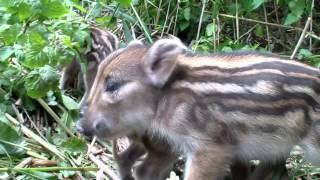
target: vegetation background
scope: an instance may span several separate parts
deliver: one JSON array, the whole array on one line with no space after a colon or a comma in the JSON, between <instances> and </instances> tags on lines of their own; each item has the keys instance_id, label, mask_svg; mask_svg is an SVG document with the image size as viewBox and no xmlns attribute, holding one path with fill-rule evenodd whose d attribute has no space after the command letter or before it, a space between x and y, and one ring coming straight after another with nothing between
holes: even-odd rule
<instances>
[{"instance_id":1,"label":"vegetation background","mask_svg":"<svg viewBox=\"0 0 320 180\"><path fill-rule=\"evenodd\" d=\"M135 39L143 39L150 43L164 35L172 34L182 39L184 43L197 52L229 52L237 50L253 50L273 52L285 57L302 61L316 67L320 67L320 1L315 0L174 0L16 0L0 0L0 179L90 179L107 177L111 179L114 175L114 163L112 159L110 145L106 143L93 141L90 146L83 138L76 134L74 125L78 118L79 102L83 93L81 89L77 88L62 92L58 87L61 69L76 58L85 70L86 63L83 58L90 45L89 26L95 26L112 31L120 38L123 44ZM293 179L320 179L320 168L310 166L304 162L299 151L293 151L292 156L288 161L288 168ZM107 166L100 165L103 161Z\"/></svg>"}]
</instances>

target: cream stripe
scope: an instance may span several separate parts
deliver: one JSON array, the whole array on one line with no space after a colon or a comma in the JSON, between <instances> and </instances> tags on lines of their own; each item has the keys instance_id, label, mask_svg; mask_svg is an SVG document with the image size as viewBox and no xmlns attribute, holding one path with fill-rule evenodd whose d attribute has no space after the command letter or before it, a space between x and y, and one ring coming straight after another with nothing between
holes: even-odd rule
<instances>
[{"instance_id":1,"label":"cream stripe","mask_svg":"<svg viewBox=\"0 0 320 180\"><path fill-rule=\"evenodd\" d=\"M320 78L306 74L300 73L289 72L285 72L285 73L279 70L273 69L268 69L254 70L256 69L244 71L236 73L231 74L233 73L222 72L218 70L214 70L202 69L200 70L195 70L188 72L191 76L193 75L197 76L206 75L216 76L223 77L229 77L231 78L235 76L255 75L262 73L271 73L275 74L289 77L304 78L309 80L313 80L320 84Z\"/></svg>"},{"instance_id":2,"label":"cream stripe","mask_svg":"<svg viewBox=\"0 0 320 180\"><path fill-rule=\"evenodd\" d=\"M278 90L273 84L273 82L261 80L261 81L256 82L254 85L250 86L241 86L237 84L230 83L220 84L222 83L208 82L196 82L192 83L187 81L179 81L173 84L173 88L178 89L182 88L186 88L191 90L198 94L213 93L242 93L246 94L249 93L253 93L265 95L276 95L278 94Z\"/></svg>"},{"instance_id":3,"label":"cream stripe","mask_svg":"<svg viewBox=\"0 0 320 180\"><path fill-rule=\"evenodd\" d=\"M293 85L291 86L285 85L283 86L284 90L285 90L289 92L296 93L302 93L307 94L312 97L315 101L319 103L320 106L320 98L318 94L311 88L306 86Z\"/></svg>"},{"instance_id":4,"label":"cream stripe","mask_svg":"<svg viewBox=\"0 0 320 180\"><path fill-rule=\"evenodd\" d=\"M280 108L284 106L293 105L304 105L306 104L305 100L301 99L296 99L284 100L286 99L275 101L271 101L267 103L262 103L258 101L246 100L233 99L229 99L213 98L213 102L218 101L227 106L241 106L244 108Z\"/></svg>"},{"instance_id":5,"label":"cream stripe","mask_svg":"<svg viewBox=\"0 0 320 180\"><path fill-rule=\"evenodd\" d=\"M249 114L246 114L240 111L235 110L233 111L228 111L228 113L226 113L217 106L209 106L209 109L211 113L215 118L223 120L226 119L228 123L232 124L232 122L236 123L240 122L253 127L256 125L264 125L264 123L268 123L269 124L271 123L276 126L290 128L296 128L301 126L297 125L304 119L304 110L300 109L298 109L294 111L289 111L285 113L282 115L258 115L254 116Z\"/></svg>"},{"instance_id":6,"label":"cream stripe","mask_svg":"<svg viewBox=\"0 0 320 180\"><path fill-rule=\"evenodd\" d=\"M223 56L204 56L186 57L182 55L178 57L180 65L185 65L191 67L197 67L210 66L222 68L226 69L237 68L241 68L261 63L268 62L279 62L287 64L295 65L315 71L318 71L318 69L309 66L295 61L276 59L278 58L260 56L254 55L247 55L231 56L233 55L227 56L229 55Z\"/></svg>"},{"instance_id":7,"label":"cream stripe","mask_svg":"<svg viewBox=\"0 0 320 180\"><path fill-rule=\"evenodd\" d=\"M107 37L103 36L102 39L105 44L103 45L106 45L108 47L109 51L113 51L113 46L110 41L109 41Z\"/></svg>"}]
</instances>

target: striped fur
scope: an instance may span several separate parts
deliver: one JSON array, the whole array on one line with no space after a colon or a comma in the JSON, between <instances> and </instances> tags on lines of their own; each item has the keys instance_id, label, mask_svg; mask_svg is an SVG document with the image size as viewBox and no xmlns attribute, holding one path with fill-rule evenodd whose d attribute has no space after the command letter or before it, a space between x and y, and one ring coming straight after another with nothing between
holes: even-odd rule
<instances>
[{"instance_id":1,"label":"striped fur","mask_svg":"<svg viewBox=\"0 0 320 180\"><path fill-rule=\"evenodd\" d=\"M79 61L75 59L71 62L71 64L64 68L62 72L62 76L60 82L60 89L66 89L71 87L76 88L77 84L81 88L85 88L85 91L89 91L90 87L91 87L95 77L97 70L97 68L101 61L106 58L109 54L119 48L119 42L116 36L110 32L102 30L98 28L93 27L89 30L91 30L91 47L89 51L85 55L85 60L87 64L86 80L82 72Z\"/></svg>"},{"instance_id":2,"label":"striped fur","mask_svg":"<svg viewBox=\"0 0 320 180\"><path fill-rule=\"evenodd\" d=\"M115 150L113 152L117 165L120 178L124 180L130 180L134 179L133 176L137 179L142 180L148 180L152 179L157 180L161 180L167 177L175 162L177 161L178 155L170 151L163 141L156 138L147 137L145 133L139 132L129 136L130 144L123 152L119 153ZM107 62L121 52L121 50L118 51L109 56L109 54L117 49L119 43L116 37L110 33L96 28L92 28L91 31L92 42L90 51L86 54L86 58L88 70L86 81L88 87L83 98L85 99L92 86L94 76L97 72L97 67L102 61ZM140 41L136 41L129 44L132 47L138 47L143 45ZM147 155L143 161L139 161L137 166L137 160L147 153ZM77 66L72 65L70 68L80 67L77 61L73 61ZM133 166L135 166L135 173L132 173ZM81 132L83 128L81 127L77 130ZM165 156L166 161L162 161L164 158L160 156ZM115 141L114 146L116 143L116 139Z\"/></svg>"},{"instance_id":3,"label":"striped fur","mask_svg":"<svg viewBox=\"0 0 320 180\"><path fill-rule=\"evenodd\" d=\"M88 107L83 120L83 126L88 126L87 130L101 137L113 138L129 134L133 132L148 132L150 136L154 136L165 139L174 151L187 155L189 160L184 179L188 180L217 178L236 159L245 162L257 159L272 166L283 162L287 158L292 147L297 144L302 145L306 151L306 156L320 163L320 127L320 74L319 70L304 64L293 61L283 60L277 57L257 54L222 54L209 56L191 55L186 53L183 45L173 40L159 40L150 47L135 46L126 48L113 53L101 64L87 103ZM117 82L117 86L110 90L106 79Z\"/></svg>"}]
</instances>

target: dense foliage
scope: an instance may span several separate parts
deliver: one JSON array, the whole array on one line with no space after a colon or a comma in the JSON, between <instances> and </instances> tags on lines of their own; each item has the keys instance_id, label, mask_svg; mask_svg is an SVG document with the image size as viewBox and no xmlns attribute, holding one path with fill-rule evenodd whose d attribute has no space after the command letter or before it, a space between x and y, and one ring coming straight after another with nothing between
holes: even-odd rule
<instances>
[{"instance_id":1,"label":"dense foliage","mask_svg":"<svg viewBox=\"0 0 320 180\"><path fill-rule=\"evenodd\" d=\"M7 167L14 168L24 159L30 156L39 159L53 160L59 167L77 167L92 166L86 155L87 145L83 139L75 136L74 122L78 119L78 103L81 98L81 92L67 91L62 91L58 88L61 70L74 59L80 61L84 71L86 65L83 57L90 44L89 27L93 25L113 31L125 43L137 38L150 42L165 35L172 34L180 38L195 51L210 52L228 52L236 50L248 50L253 49L274 52L287 57L291 56L320 68L320 2L316 0L198 0L96 0L0 0L0 151L0 167ZM37 169L12 170L2 169L2 176L15 176L19 179L38 178L54 179L75 176L75 171L63 171L52 173L41 172ZM305 165L296 154L290 161L291 177L319 177L320 169ZM84 177L93 177L93 173L83 173ZM19 121L20 125L15 124L15 120ZM307 20L309 16L310 21L308 26ZM300 36L302 44L298 43ZM305 27L306 31L302 33Z\"/></svg>"}]
</instances>

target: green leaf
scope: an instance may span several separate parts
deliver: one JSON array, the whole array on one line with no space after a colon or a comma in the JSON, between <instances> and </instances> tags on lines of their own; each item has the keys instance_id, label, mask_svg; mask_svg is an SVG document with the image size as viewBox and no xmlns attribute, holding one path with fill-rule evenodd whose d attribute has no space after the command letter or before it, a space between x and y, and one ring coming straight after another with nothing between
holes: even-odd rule
<instances>
[{"instance_id":1,"label":"green leaf","mask_svg":"<svg viewBox=\"0 0 320 180\"><path fill-rule=\"evenodd\" d=\"M31 16L32 12L31 6L29 4L22 2L18 7L18 12L17 10L19 18L22 21L26 19Z\"/></svg>"},{"instance_id":2,"label":"green leaf","mask_svg":"<svg viewBox=\"0 0 320 180\"><path fill-rule=\"evenodd\" d=\"M298 54L298 59L302 60L300 59L306 59L311 57L312 55L312 53L307 49L300 49L299 53Z\"/></svg>"},{"instance_id":3,"label":"green leaf","mask_svg":"<svg viewBox=\"0 0 320 180\"><path fill-rule=\"evenodd\" d=\"M70 97L63 94L61 95L63 103L68 110L76 110L80 108L78 103L76 102L71 98Z\"/></svg>"},{"instance_id":4,"label":"green leaf","mask_svg":"<svg viewBox=\"0 0 320 180\"><path fill-rule=\"evenodd\" d=\"M301 15L303 13L305 6L305 0L290 0L288 4L289 8L291 12L297 15Z\"/></svg>"},{"instance_id":5,"label":"green leaf","mask_svg":"<svg viewBox=\"0 0 320 180\"><path fill-rule=\"evenodd\" d=\"M29 171L25 170L27 171L19 171L20 173L25 174L29 176L33 179L37 179L39 180L43 179L48 180L56 180L58 179L54 174L46 172L34 171Z\"/></svg>"},{"instance_id":6,"label":"green leaf","mask_svg":"<svg viewBox=\"0 0 320 180\"><path fill-rule=\"evenodd\" d=\"M9 153L10 154L18 154L24 151L23 150L23 149L16 146L11 145L6 142L8 142L14 144L16 144L20 146L24 146L24 142L22 138L16 130L8 121L4 115L5 114L0 113L0 129L1 127L0 136L0 145L5 149L0 148L0 154L4 155L5 154Z\"/></svg>"},{"instance_id":7,"label":"green leaf","mask_svg":"<svg viewBox=\"0 0 320 180\"><path fill-rule=\"evenodd\" d=\"M0 49L0 61L4 61L8 59L14 52L14 49L11 47L6 46L1 48Z\"/></svg>"},{"instance_id":8,"label":"green leaf","mask_svg":"<svg viewBox=\"0 0 320 180\"><path fill-rule=\"evenodd\" d=\"M224 46L221 51L224 52L233 52L232 48L228 46Z\"/></svg>"},{"instance_id":9,"label":"green leaf","mask_svg":"<svg viewBox=\"0 0 320 180\"><path fill-rule=\"evenodd\" d=\"M135 39L132 37L131 30L130 30L128 25L126 21L121 22L123 23L123 30L126 41L129 42Z\"/></svg>"},{"instance_id":10,"label":"green leaf","mask_svg":"<svg viewBox=\"0 0 320 180\"><path fill-rule=\"evenodd\" d=\"M252 10L253 10L261 6L266 0L253 0L252 5Z\"/></svg>"},{"instance_id":11,"label":"green leaf","mask_svg":"<svg viewBox=\"0 0 320 180\"><path fill-rule=\"evenodd\" d=\"M47 42L43 37L41 34L36 31L32 31L29 36L29 44L26 45L25 49L25 59L23 63L23 65L28 67L31 68L41 67L47 64L49 64L49 59L50 51L49 53L50 48L45 46L47 45Z\"/></svg>"},{"instance_id":12,"label":"green leaf","mask_svg":"<svg viewBox=\"0 0 320 180\"><path fill-rule=\"evenodd\" d=\"M213 23L211 23L207 25L206 28L206 35L208 36L212 36L216 28L215 24Z\"/></svg>"},{"instance_id":13,"label":"green leaf","mask_svg":"<svg viewBox=\"0 0 320 180\"><path fill-rule=\"evenodd\" d=\"M121 5L119 6L126 7L130 6L131 2L131 0L117 0L117 2Z\"/></svg>"},{"instance_id":14,"label":"green leaf","mask_svg":"<svg viewBox=\"0 0 320 180\"><path fill-rule=\"evenodd\" d=\"M188 21L190 20L190 16L191 12L190 14L191 10L188 6L188 8L185 8L183 11L184 18Z\"/></svg>"},{"instance_id":15,"label":"green leaf","mask_svg":"<svg viewBox=\"0 0 320 180\"><path fill-rule=\"evenodd\" d=\"M49 90L52 90L57 89L59 82L59 76L55 70L51 66L45 65L46 66L36 69L35 69L28 74L25 80L25 88L26 86L28 96L32 97L33 98L40 98L45 96Z\"/></svg>"},{"instance_id":16,"label":"green leaf","mask_svg":"<svg viewBox=\"0 0 320 180\"><path fill-rule=\"evenodd\" d=\"M49 58L47 54L41 50L40 49L40 52L38 48L34 46L26 51L25 56L26 58L24 62L23 63L24 66L31 68L35 68L45 66L43 65L49 64Z\"/></svg>"},{"instance_id":17,"label":"green leaf","mask_svg":"<svg viewBox=\"0 0 320 180\"><path fill-rule=\"evenodd\" d=\"M300 19L302 14L303 14L306 4L305 5L305 0L290 0L288 4L290 11L290 12L287 16L285 20L284 25L288 25L292 24L296 22Z\"/></svg>"},{"instance_id":18,"label":"green leaf","mask_svg":"<svg viewBox=\"0 0 320 180\"><path fill-rule=\"evenodd\" d=\"M68 9L63 5L61 1L55 0L51 1L45 1L42 3L41 10L41 14L46 17L49 18L59 18L68 13Z\"/></svg>"},{"instance_id":19,"label":"green leaf","mask_svg":"<svg viewBox=\"0 0 320 180\"><path fill-rule=\"evenodd\" d=\"M260 38L264 36L264 31L261 25L258 24L255 30L255 34L259 37L260 37Z\"/></svg>"},{"instance_id":20,"label":"green leaf","mask_svg":"<svg viewBox=\"0 0 320 180\"><path fill-rule=\"evenodd\" d=\"M85 30L77 29L79 30L76 30L74 34L73 41L80 43L81 46L83 46L90 36L89 32Z\"/></svg>"},{"instance_id":21,"label":"green leaf","mask_svg":"<svg viewBox=\"0 0 320 180\"><path fill-rule=\"evenodd\" d=\"M54 106L58 104L56 100L57 99L56 96L55 96L53 91L48 91L46 100L49 106Z\"/></svg>"},{"instance_id":22,"label":"green leaf","mask_svg":"<svg viewBox=\"0 0 320 180\"><path fill-rule=\"evenodd\" d=\"M15 42L19 33L20 33L21 27L21 25L20 24L10 25L10 29L9 27L6 23L4 26L1 26L2 31L0 31L0 39L4 39L2 40L4 41L6 45L13 45Z\"/></svg>"},{"instance_id":23,"label":"green leaf","mask_svg":"<svg viewBox=\"0 0 320 180\"><path fill-rule=\"evenodd\" d=\"M302 17L297 15L294 13L289 13L286 18L284 24L285 25L289 25L294 23L298 21L298 20Z\"/></svg>"},{"instance_id":24,"label":"green leaf","mask_svg":"<svg viewBox=\"0 0 320 180\"><path fill-rule=\"evenodd\" d=\"M77 137L73 137L68 139L63 142L62 143L60 147L61 147L61 149L70 153L77 153L86 152L87 150L87 146L85 140Z\"/></svg>"},{"instance_id":25,"label":"green leaf","mask_svg":"<svg viewBox=\"0 0 320 180\"><path fill-rule=\"evenodd\" d=\"M0 34L4 32L5 31L10 28L11 25L6 24L2 24L0 27Z\"/></svg>"},{"instance_id":26,"label":"green leaf","mask_svg":"<svg viewBox=\"0 0 320 180\"><path fill-rule=\"evenodd\" d=\"M189 21L183 21L178 24L180 31L183 31L189 27L190 25Z\"/></svg>"}]
</instances>

